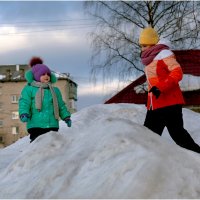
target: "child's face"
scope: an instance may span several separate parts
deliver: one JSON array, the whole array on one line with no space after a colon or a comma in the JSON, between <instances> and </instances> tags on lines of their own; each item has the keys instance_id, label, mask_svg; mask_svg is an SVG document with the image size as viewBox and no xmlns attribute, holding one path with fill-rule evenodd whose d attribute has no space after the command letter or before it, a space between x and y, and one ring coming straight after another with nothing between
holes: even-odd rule
<instances>
[{"instance_id":1,"label":"child's face","mask_svg":"<svg viewBox=\"0 0 200 200\"><path fill-rule=\"evenodd\" d=\"M142 52L148 49L153 46L155 45L141 45L141 50Z\"/></svg>"},{"instance_id":2,"label":"child's face","mask_svg":"<svg viewBox=\"0 0 200 200\"><path fill-rule=\"evenodd\" d=\"M48 83L50 80L50 75L46 73L47 74L42 75L40 78L40 82L44 83Z\"/></svg>"}]
</instances>

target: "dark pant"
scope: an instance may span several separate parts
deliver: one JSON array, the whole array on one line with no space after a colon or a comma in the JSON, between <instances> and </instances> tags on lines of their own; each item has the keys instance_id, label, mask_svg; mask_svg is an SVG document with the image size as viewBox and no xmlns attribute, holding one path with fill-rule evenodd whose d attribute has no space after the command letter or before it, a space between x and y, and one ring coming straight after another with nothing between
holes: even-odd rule
<instances>
[{"instance_id":1,"label":"dark pant","mask_svg":"<svg viewBox=\"0 0 200 200\"><path fill-rule=\"evenodd\" d=\"M30 142L34 141L37 137L48 132L53 131L58 131L58 128L30 128L29 130L28 128L28 132L30 135L30 139L31 141Z\"/></svg>"},{"instance_id":2,"label":"dark pant","mask_svg":"<svg viewBox=\"0 0 200 200\"><path fill-rule=\"evenodd\" d=\"M146 116L145 123L144 121L144 126L145 126L154 132L160 135L162 135L162 133L165 127L166 126L172 139L176 142L176 144L184 148L200 153L200 148L198 144L196 144L188 132L184 129L183 124L182 110L182 106L180 105L172 105L174 106L170 106L153 110L148 110Z\"/></svg>"}]
</instances>

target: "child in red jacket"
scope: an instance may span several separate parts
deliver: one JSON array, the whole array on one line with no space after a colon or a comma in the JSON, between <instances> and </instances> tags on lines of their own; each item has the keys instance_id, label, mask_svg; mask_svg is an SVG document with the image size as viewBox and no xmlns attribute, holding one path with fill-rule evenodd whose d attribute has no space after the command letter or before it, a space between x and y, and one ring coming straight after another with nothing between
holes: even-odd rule
<instances>
[{"instance_id":1,"label":"child in red jacket","mask_svg":"<svg viewBox=\"0 0 200 200\"><path fill-rule=\"evenodd\" d=\"M169 42L165 40L160 40L158 34L152 27L150 27L143 29L140 35L139 42L142 51L141 56L141 60L145 66L145 73L147 80L148 88L147 112L144 126L150 129L157 134L161 135L166 126L170 135L175 142L182 147L196 152L200 153L200 148L198 144L196 144L188 132L184 129L183 125L182 110L182 106L184 102L183 96L179 86L179 82L182 78L183 74L182 70L173 53L169 48Z\"/></svg>"}]
</instances>

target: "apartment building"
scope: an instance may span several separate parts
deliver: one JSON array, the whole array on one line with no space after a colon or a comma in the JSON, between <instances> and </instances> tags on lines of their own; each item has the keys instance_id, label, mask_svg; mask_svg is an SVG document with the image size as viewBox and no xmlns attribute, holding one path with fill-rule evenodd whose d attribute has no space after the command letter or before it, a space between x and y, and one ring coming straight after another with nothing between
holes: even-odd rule
<instances>
[{"instance_id":1,"label":"apartment building","mask_svg":"<svg viewBox=\"0 0 200 200\"><path fill-rule=\"evenodd\" d=\"M15 142L19 139L27 135L26 124L22 123L19 118L18 107L18 102L20 95L22 89L25 85L27 83L24 77L25 72L29 69L27 65L2 65L0 68L0 148L5 147ZM59 74L55 73L58 78L58 80L54 85L60 89L62 93L63 99L68 107L70 112L72 113L76 112L77 90L77 84L71 80L69 74Z\"/></svg>"}]
</instances>

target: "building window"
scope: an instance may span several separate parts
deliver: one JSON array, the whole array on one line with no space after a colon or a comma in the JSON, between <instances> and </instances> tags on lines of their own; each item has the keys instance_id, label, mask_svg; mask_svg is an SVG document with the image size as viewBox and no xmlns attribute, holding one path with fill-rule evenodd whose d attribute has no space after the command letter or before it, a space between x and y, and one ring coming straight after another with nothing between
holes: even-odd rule
<instances>
[{"instance_id":1,"label":"building window","mask_svg":"<svg viewBox=\"0 0 200 200\"><path fill-rule=\"evenodd\" d=\"M72 99L70 100L69 101L69 108L72 109L76 109L75 101L76 100Z\"/></svg>"},{"instance_id":2,"label":"building window","mask_svg":"<svg viewBox=\"0 0 200 200\"><path fill-rule=\"evenodd\" d=\"M12 119L19 119L19 113L17 112L12 112Z\"/></svg>"},{"instance_id":3,"label":"building window","mask_svg":"<svg viewBox=\"0 0 200 200\"><path fill-rule=\"evenodd\" d=\"M24 76L24 69L20 69L20 78L22 78L23 80Z\"/></svg>"},{"instance_id":4,"label":"building window","mask_svg":"<svg viewBox=\"0 0 200 200\"><path fill-rule=\"evenodd\" d=\"M15 134L19 134L19 127L12 127L12 134L17 135Z\"/></svg>"},{"instance_id":5,"label":"building window","mask_svg":"<svg viewBox=\"0 0 200 200\"><path fill-rule=\"evenodd\" d=\"M1 143L5 142L3 140L3 136L0 136L0 143Z\"/></svg>"},{"instance_id":6,"label":"building window","mask_svg":"<svg viewBox=\"0 0 200 200\"><path fill-rule=\"evenodd\" d=\"M11 102L14 103L18 103L19 97L18 95L12 95L11 98Z\"/></svg>"},{"instance_id":7,"label":"building window","mask_svg":"<svg viewBox=\"0 0 200 200\"><path fill-rule=\"evenodd\" d=\"M3 107L3 103L1 102L0 102L0 109L1 111Z\"/></svg>"},{"instance_id":8,"label":"building window","mask_svg":"<svg viewBox=\"0 0 200 200\"><path fill-rule=\"evenodd\" d=\"M69 99L72 99L77 100L77 87L74 83L70 82L69 85Z\"/></svg>"},{"instance_id":9,"label":"building window","mask_svg":"<svg viewBox=\"0 0 200 200\"><path fill-rule=\"evenodd\" d=\"M0 127L3 127L3 120L0 120Z\"/></svg>"},{"instance_id":10,"label":"building window","mask_svg":"<svg viewBox=\"0 0 200 200\"><path fill-rule=\"evenodd\" d=\"M11 71L12 70L8 69L6 71L6 77L9 81L11 79L12 73L11 75Z\"/></svg>"}]
</instances>

